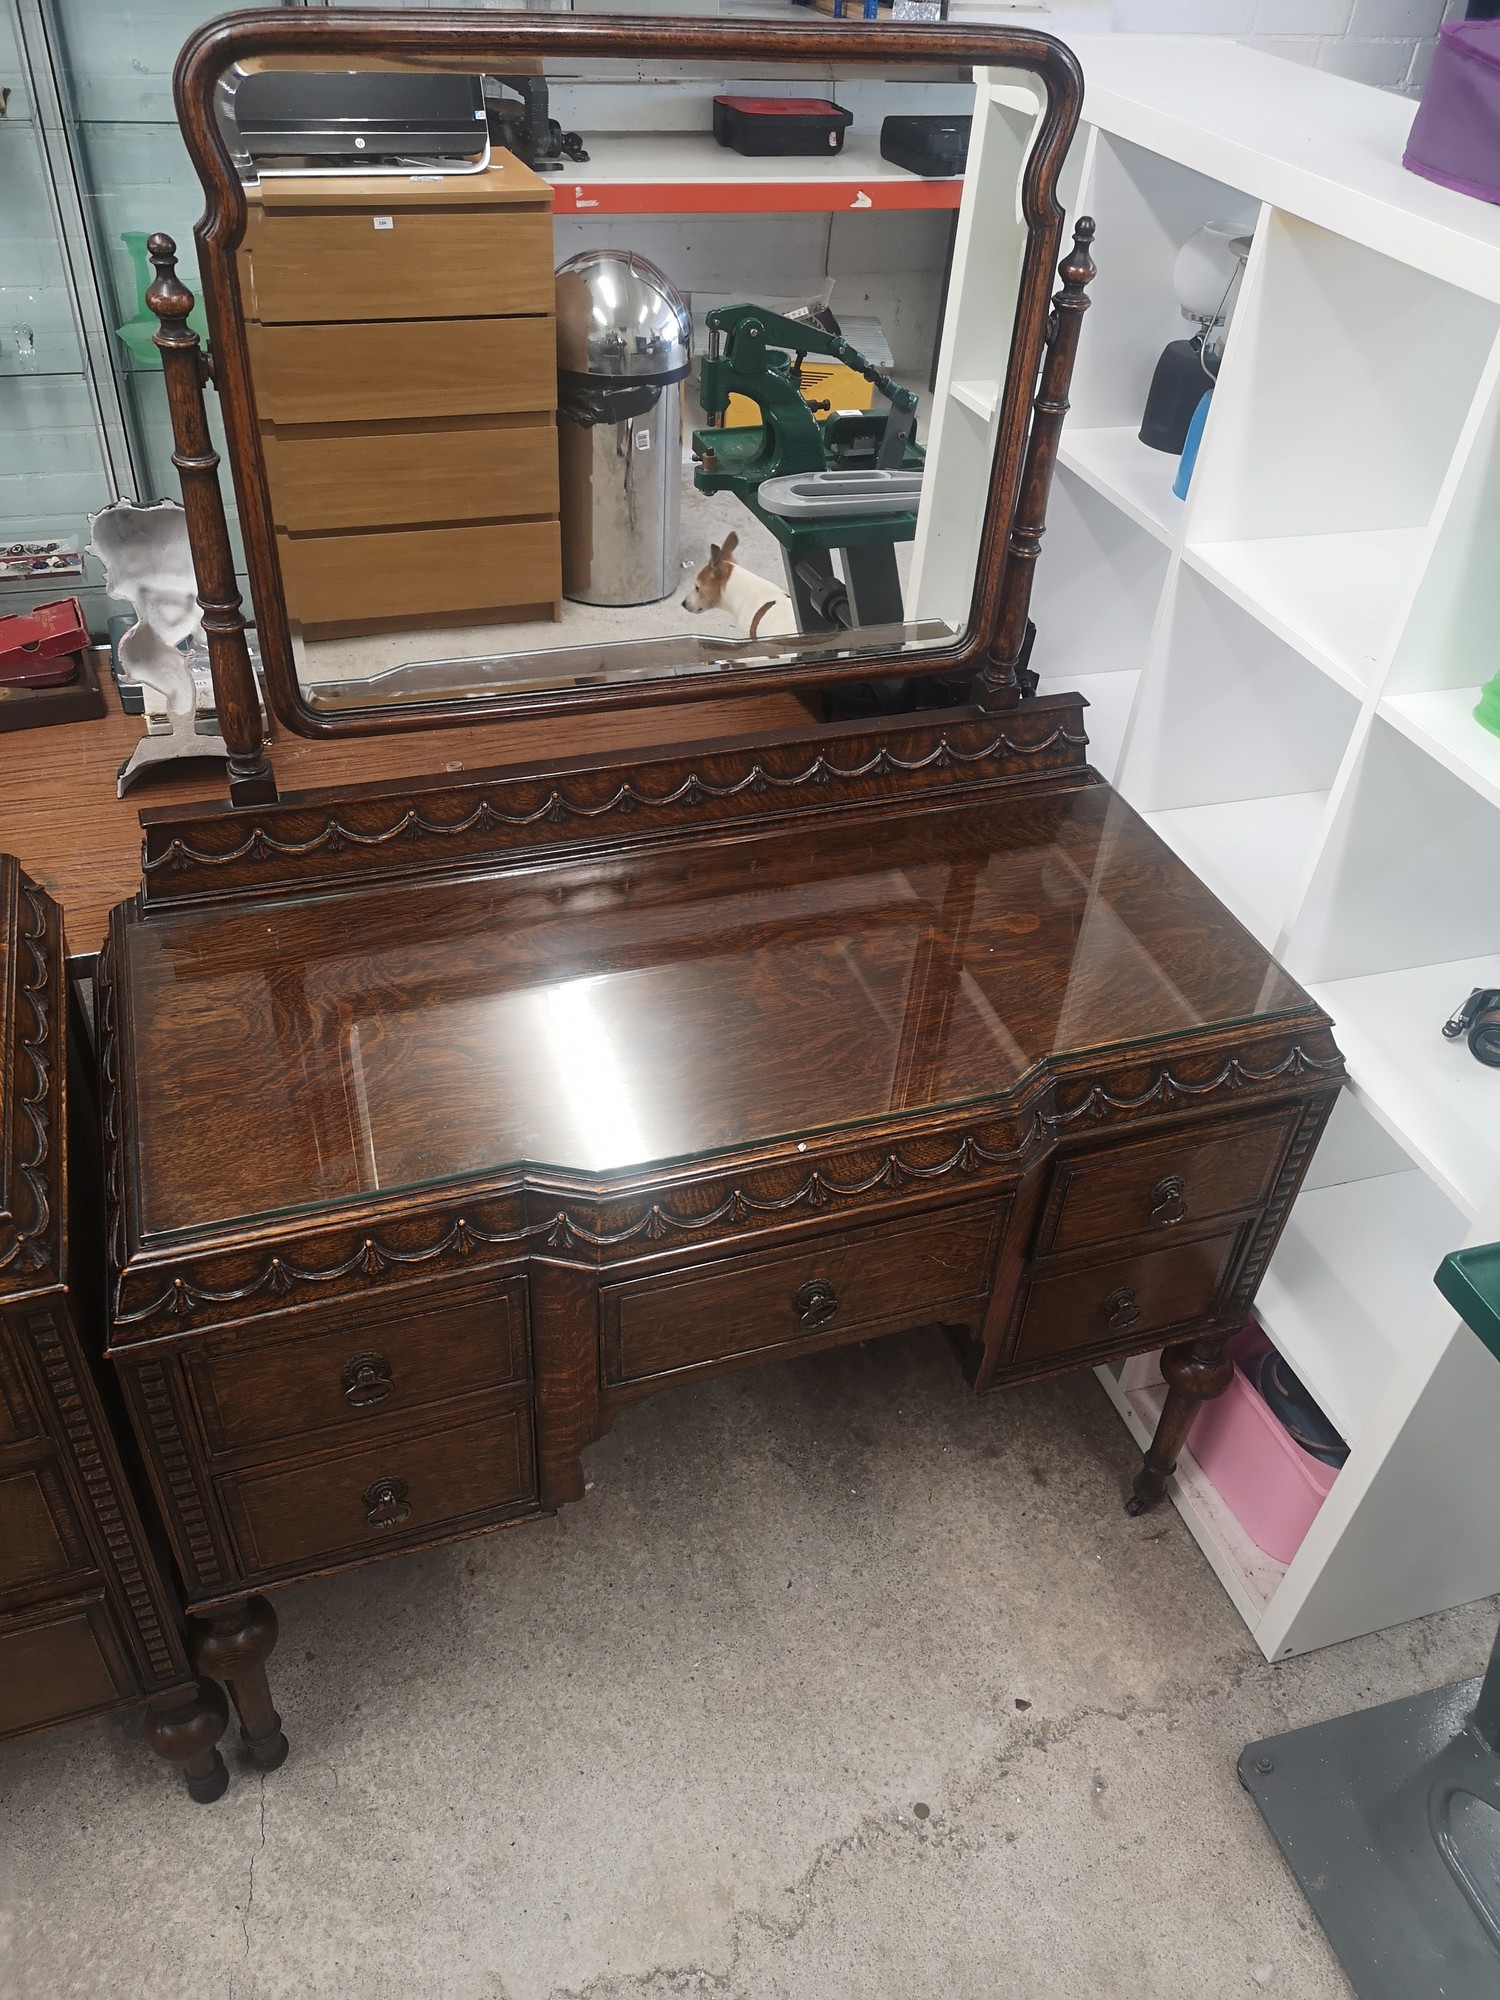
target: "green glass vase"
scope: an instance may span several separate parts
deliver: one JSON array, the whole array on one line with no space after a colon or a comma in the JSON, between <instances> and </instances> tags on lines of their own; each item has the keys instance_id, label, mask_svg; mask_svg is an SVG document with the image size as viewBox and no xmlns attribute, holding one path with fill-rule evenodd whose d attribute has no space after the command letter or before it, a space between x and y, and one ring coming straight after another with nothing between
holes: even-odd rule
<instances>
[{"instance_id":1,"label":"green glass vase","mask_svg":"<svg viewBox=\"0 0 1500 2000\"><path fill-rule=\"evenodd\" d=\"M1500 672L1482 686L1479 700L1474 711L1475 718L1485 729L1500 737Z\"/></svg>"}]
</instances>

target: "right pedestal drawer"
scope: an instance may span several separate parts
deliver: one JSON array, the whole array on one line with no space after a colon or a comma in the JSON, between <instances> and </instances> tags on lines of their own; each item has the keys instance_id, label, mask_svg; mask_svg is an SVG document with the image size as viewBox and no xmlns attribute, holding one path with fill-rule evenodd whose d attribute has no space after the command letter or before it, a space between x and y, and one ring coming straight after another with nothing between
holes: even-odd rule
<instances>
[{"instance_id":1,"label":"right pedestal drawer","mask_svg":"<svg viewBox=\"0 0 1500 2000\"><path fill-rule=\"evenodd\" d=\"M1180 1129L1059 1159L1034 1246L1034 1255L1068 1252L1161 1231L1173 1231L1260 1207L1267 1199L1299 1113L1295 1107L1214 1124L1207 1129Z\"/></svg>"},{"instance_id":2,"label":"right pedestal drawer","mask_svg":"<svg viewBox=\"0 0 1500 2000\"><path fill-rule=\"evenodd\" d=\"M1119 1255L1081 1268L1046 1270L1030 1279L1015 1347L1008 1359L1017 1363L1077 1351L1081 1356L1116 1345L1127 1349L1147 1346L1154 1336L1212 1315L1242 1235L1242 1224L1204 1237L1130 1255Z\"/></svg>"}]
</instances>

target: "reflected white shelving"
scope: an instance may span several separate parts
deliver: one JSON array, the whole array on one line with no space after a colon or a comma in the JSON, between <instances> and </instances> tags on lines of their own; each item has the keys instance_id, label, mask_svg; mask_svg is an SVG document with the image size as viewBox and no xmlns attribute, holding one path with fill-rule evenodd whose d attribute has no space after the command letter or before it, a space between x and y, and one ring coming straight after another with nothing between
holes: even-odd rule
<instances>
[{"instance_id":1,"label":"reflected white shelving","mask_svg":"<svg viewBox=\"0 0 1500 2000\"><path fill-rule=\"evenodd\" d=\"M1432 1288L1432 1272L1450 1249L1500 1237L1500 1078L1440 1030L1473 985L1500 983L1500 745L1472 717L1479 685L1500 662L1500 212L1402 172L1410 101L1209 38L1084 37L1085 121L1064 174L1069 210L1097 218L1097 263L1033 603L1042 689L1084 688L1095 764L1331 1015L1352 1076L1256 1300L1262 1324L1350 1444L1350 1455L1295 1559L1284 1567L1259 1551L1187 1454L1172 1485L1176 1505L1268 1658L1280 1658L1499 1590L1500 1372ZM1141 444L1137 432L1157 355L1186 331L1171 286L1176 250L1210 219L1251 233L1252 245L1187 500L1173 497L1176 461ZM1137 1442L1148 1436L1163 1391L1153 1356L1099 1374ZM951 301L944 343L977 337L961 296ZM969 362L950 386L960 410L982 369ZM933 485L960 458L934 437ZM972 173L959 231L980 211Z\"/></svg>"},{"instance_id":2,"label":"reflected white shelving","mask_svg":"<svg viewBox=\"0 0 1500 2000\"><path fill-rule=\"evenodd\" d=\"M950 392L954 399L971 412L987 421L993 418L999 398L999 383L992 379L973 381L954 381L951 385Z\"/></svg>"},{"instance_id":3,"label":"reflected white shelving","mask_svg":"<svg viewBox=\"0 0 1500 2000\"><path fill-rule=\"evenodd\" d=\"M1263 945L1275 947L1291 896L1314 840L1328 795L1318 791L1173 808L1144 815L1155 830L1236 915Z\"/></svg>"}]
</instances>

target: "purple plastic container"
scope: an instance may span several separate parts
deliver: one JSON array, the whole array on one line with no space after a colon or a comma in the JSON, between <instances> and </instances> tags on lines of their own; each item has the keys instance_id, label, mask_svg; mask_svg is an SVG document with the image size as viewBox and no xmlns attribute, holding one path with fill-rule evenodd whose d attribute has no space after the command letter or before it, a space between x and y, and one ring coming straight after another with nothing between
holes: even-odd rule
<instances>
[{"instance_id":1,"label":"purple plastic container","mask_svg":"<svg viewBox=\"0 0 1500 2000\"><path fill-rule=\"evenodd\" d=\"M1425 90L1410 133L1403 164L1410 170L1440 184L1487 201L1500 203L1500 20L1477 20L1444 24Z\"/></svg>"}]
</instances>

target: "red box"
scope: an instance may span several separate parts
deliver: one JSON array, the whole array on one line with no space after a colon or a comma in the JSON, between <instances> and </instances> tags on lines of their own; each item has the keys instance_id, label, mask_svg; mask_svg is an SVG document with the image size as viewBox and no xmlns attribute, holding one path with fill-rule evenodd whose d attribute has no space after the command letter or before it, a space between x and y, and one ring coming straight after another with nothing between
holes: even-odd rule
<instances>
[{"instance_id":1,"label":"red box","mask_svg":"<svg viewBox=\"0 0 1500 2000\"><path fill-rule=\"evenodd\" d=\"M29 612L0 617L0 681L7 685L41 687L66 684L77 676L77 663L73 656L89 647L89 636L79 599L72 597L36 607Z\"/></svg>"}]
</instances>

